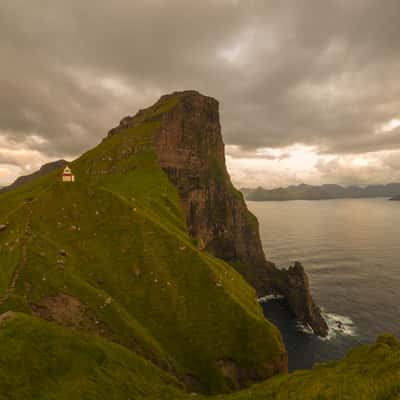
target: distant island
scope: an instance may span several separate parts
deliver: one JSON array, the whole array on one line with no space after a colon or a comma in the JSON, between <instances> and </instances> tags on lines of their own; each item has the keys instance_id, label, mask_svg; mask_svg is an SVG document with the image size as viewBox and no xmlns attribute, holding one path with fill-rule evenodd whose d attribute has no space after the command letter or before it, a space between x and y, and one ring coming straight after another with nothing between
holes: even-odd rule
<instances>
[{"instance_id":1,"label":"distant island","mask_svg":"<svg viewBox=\"0 0 400 400\"><path fill-rule=\"evenodd\" d=\"M324 200L333 199L356 198L373 198L386 197L392 200L400 200L400 183L392 183L384 185L354 186L346 187L335 184L326 184L318 186L303 184L289 186L285 188L267 189L260 187L253 189L244 188L242 191L246 199L252 201L277 201L300 200Z\"/></svg>"}]
</instances>

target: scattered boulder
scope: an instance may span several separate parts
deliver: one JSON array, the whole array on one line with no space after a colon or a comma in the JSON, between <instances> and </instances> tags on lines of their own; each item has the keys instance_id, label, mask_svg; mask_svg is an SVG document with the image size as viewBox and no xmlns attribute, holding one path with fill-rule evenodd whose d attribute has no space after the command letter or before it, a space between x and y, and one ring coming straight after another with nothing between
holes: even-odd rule
<instances>
[{"instance_id":1,"label":"scattered boulder","mask_svg":"<svg viewBox=\"0 0 400 400\"><path fill-rule=\"evenodd\" d=\"M4 224L0 224L0 232L5 230L7 227L8 226Z\"/></svg>"}]
</instances>

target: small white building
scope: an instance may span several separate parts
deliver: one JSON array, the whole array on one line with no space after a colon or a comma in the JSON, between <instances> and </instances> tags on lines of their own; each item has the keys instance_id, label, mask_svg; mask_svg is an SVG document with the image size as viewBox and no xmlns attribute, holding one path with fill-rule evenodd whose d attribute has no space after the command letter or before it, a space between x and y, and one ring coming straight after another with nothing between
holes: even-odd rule
<instances>
[{"instance_id":1,"label":"small white building","mask_svg":"<svg viewBox=\"0 0 400 400\"><path fill-rule=\"evenodd\" d=\"M63 172L62 179L63 182L73 182L75 181L75 177L72 173L71 169L67 166L66 166Z\"/></svg>"}]
</instances>

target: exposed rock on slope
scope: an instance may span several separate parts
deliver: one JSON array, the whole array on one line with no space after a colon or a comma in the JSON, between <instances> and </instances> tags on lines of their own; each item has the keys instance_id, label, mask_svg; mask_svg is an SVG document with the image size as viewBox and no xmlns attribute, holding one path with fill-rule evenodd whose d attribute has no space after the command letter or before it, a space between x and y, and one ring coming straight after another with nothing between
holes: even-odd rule
<instances>
[{"instance_id":1,"label":"exposed rock on slope","mask_svg":"<svg viewBox=\"0 0 400 400\"><path fill-rule=\"evenodd\" d=\"M290 308L299 320L312 328L317 335L326 336L328 328L310 294L307 280L303 269L301 274L298 266L294 269L279 271L274 264L266 261L259 236L258 223L256 219L248 210L240 192L233 187L225 165L224 144L222 138L219 117L218 103L215 99L202 95L195 91L183 91L164 96L152 107L140 111L133 117L127 117L122 120L120 125L109 132L109 138L125 128L138 126L144 122L155 121L160 122L160 126L154 138L157 155L161 166L178 190L186 213L186 218L190 234L197 239L200 248L204 248L213 254L231 263L256 289L259 296L273 292L282 294L287 298ZM165 106L172 102L173 106L165 113Z\"/></svg>"},{"instance_id":2,"label":"exposed rock on slope","mask_svg":"<svg viewBox=\"0 0 400 400\"><path fill-rule=\"evenodd\" d=\"M298 320L306 326L310 327L318 334L322 336L326 336L328 332L327 326L321 314L320 310L316 305L311 297L308 279L303 267L299 262L295 262L294 265L285 270L278 271L276 282L278 282L277 287L277 291L282 293L285 297L288 303L290 308L298 318Z\"/></svg>"}]
</instances>

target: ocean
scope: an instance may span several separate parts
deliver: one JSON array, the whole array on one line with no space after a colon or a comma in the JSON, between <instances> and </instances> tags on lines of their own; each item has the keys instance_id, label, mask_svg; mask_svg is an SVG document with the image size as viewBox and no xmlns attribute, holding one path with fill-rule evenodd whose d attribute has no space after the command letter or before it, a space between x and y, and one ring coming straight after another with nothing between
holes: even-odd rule
<instances>
[{"instance_id":1,"label":"ocean","mask_svg":"<svg viewBox=\"0 0 400 400\"><path fill-rule=\"evenodd\" d=\"M391 202L386 199L342 199L340 200L274 202L248 202L248 208L258 217L262 242L267 258L281 267L286 267L296 260L301 262L308 274L314 299L321 308L330 328L330 333L327 339L319 338L309 332L296 322L279 301L272 299L262 303L265 315L280 328L289 354L289 370L311 368L315 363L342 358L353 347L360 344L373 342L379 334L385 332L392 333L400 337L400 202Z\"/></svg>"}]
</instances>

